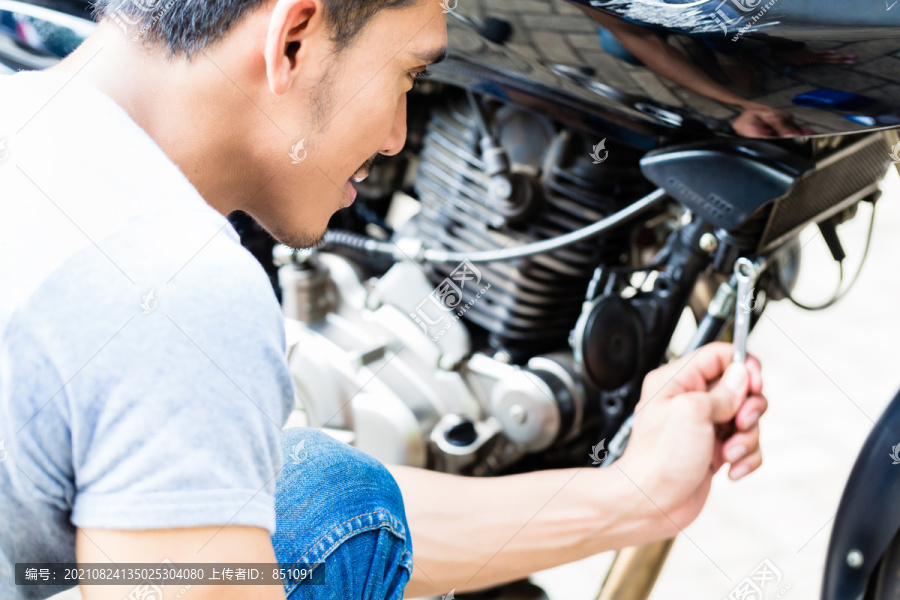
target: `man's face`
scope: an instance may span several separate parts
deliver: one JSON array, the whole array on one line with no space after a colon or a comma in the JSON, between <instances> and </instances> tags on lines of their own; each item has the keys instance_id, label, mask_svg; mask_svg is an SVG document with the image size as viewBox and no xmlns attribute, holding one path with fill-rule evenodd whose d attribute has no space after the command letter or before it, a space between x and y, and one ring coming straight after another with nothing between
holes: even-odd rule
<instances>
[{"instance_id":1,"label":"man's face","mask_svg":"<svg viewBox=\"0 0 900 600\"><path fill-rule=\"evenodd\" d=\"M288 8L284 20L288 37L272 44L274 24L269 26L268 43L288 58L273 60L273 50L266 49L268 68L268 84L280 93L264 93L258 104L270 121L251 131L251 166L263 164L267 177L257 195L246 201L247 211L281 242L295 248L312 246L321 238L333 213L351 204L357 195L351 179L366 176L376 154L395 155L403 148L406 136L406 94L412 89L415 77L444 53L447 41L446 17L438 0L420 0L406 8L381 10L367 23L349 46L336 54L329 38L332 32L321 22L322 12L312 14L302 7L311 0L287 0L300 7L296 16ZM304 30L290 27L297 20L307 19ZM280 19L278 8L269 15L273 24ZM292 33L300 38L299 46L291 44Z\"/></svg>"}]
</instances>

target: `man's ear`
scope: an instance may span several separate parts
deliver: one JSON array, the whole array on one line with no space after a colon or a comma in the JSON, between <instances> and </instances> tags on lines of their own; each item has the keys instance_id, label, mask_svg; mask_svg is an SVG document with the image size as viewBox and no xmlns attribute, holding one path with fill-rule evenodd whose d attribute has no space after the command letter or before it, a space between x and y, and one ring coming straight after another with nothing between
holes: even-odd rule
<instances>
[{"instance_id":1,"label":"man's ear","mask_svg":"<svg viewBox=\"0 0 900 600\"><path fill-rule=\"evenodd\" d=\"M290 87L300 70L304 60L312 56L308 46L309 40L325 31L323 0L277 0L272 14L266 39L264 55L267 77L271 91L278 95L285 93Z\"/></svg>"}]
</instances>

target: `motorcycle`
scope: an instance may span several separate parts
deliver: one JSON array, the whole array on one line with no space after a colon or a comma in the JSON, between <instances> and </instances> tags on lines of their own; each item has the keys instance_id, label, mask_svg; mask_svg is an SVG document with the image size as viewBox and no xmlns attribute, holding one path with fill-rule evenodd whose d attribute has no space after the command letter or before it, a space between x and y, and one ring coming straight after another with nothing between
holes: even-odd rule
<instances>
[{"instance_id":1,"label":"motorcycle","mask_svg":"<svg viewBox=\"0 0 900 600\"><path fill-rule=\"evenodd\" d=\"M244 242L266 267L285 312L289 360L307 422L389 464L402 464L468 476L490 476L561 467L609 467L624 449L644 376L664 361L714 340L732 339L741 347L770 301L791 300L801 263L798 233L816 225L838 264L846 259L837 228L854 217L861 202L876 206L881 178L900 158L900 107L891 95L900 73L895 67L900 11L863 11L847 3L744 0L580 0L497 4L443 0L448 19L449 55L409 96L408 143L398 156L380 157L359 190L360 202L336 215L321 247L299 250L278 246L245 215L231 217ZM850 475L832 533L822 591L822 600L892 598L900 584L900 509L874 500L900 491L900 478L882 467L889 431L900 422L900 394L880 416ZM0 62L12 69L46 67L69 52L93 29L85 1L0 2ZM619 551L597 600L648 598L673 540ZM673 334L687 323L694 333L686 346L673 344ZM852 285L855 277L821 306L831 306ZM507 587L503 598L526 597Z\"/></svg>"}]
</instances>

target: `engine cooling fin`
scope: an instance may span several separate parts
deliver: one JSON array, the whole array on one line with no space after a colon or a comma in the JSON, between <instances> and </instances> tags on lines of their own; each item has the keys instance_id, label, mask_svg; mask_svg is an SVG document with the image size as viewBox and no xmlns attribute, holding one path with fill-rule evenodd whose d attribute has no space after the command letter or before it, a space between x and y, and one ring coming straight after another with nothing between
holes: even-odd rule
<instances>
[{"instance_id":1,"label":"engine cooling fin","mask_svg":"<svg viewBox=\"0 0 900 600\"><path fill-rule=\"evenodd\" d=\"M570 130L559 130L547 119L506 106L491 116L492 133L506 151L515 183L532 187L527 196L533 203L526 218L512 218L508 210L492 204L490 189L491 181L479 150L480 131L468 103L458 99L434 110L427 127L414 188L422 209L409 225L429 248L463 252L499 250L559 236L592 224L653 189L637 168L638 153L627 148L614 149L599 165L591 157L592 142ZM623 262L622 249L628 247L625 231L543 254L513 261L478 264L482 281L478 288L462 288L462 301L471 302L482 285L491 284L490 292L477 299L463 314L464 319L489 333L491 344L513 355L547 351L564 345L580 313L586 287L597 265ZM437 285L453 271L456 265L429 264L429 275Z\"/></svg>"}]
</instances>

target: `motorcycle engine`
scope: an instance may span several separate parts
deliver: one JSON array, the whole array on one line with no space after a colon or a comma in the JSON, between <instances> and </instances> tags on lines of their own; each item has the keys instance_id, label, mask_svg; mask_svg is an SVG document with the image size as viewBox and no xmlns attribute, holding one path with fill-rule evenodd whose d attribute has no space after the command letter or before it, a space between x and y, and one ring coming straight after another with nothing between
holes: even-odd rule
<instances>
[{"instance_id":1,"label":"motorcycle engine","mask_svg":"<svg viewBox=\"0 0 900 600\"><path fill-rule=\"evenodd\" d=\"M574 330L586 305L586 294L598 265L626 265L641 242L624 232L516 261L446 264L399 260L372 277L374 259L360 248L360 237L337 231L325 251L281 252L276 258L288 330L290 364L310 427L321 427L383 461L465 474L489 474L505 471L540 451L543 461L558 459L591 441L583 435L608 412L623 408L601 400L571 344L581 333ZM561 235L598 221L654 188L640 175L637 151L622 147L610 153L598 143L541 116L506 105L487 106L461 93L432 100L420 131L409 134L417 143L407 170L414 174L409 194L394 195L394 202L412 207L415 215L396 225L393 238L402 256L416 253L399 240L415 240L424 247L466 252L508 248ZM608 351L626 358L637 351L626 330ZM614 310L602 319L615 321Z\"/></svg>"}]
</instances>

